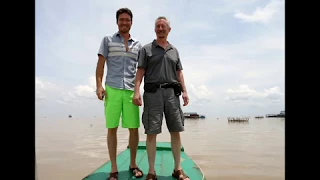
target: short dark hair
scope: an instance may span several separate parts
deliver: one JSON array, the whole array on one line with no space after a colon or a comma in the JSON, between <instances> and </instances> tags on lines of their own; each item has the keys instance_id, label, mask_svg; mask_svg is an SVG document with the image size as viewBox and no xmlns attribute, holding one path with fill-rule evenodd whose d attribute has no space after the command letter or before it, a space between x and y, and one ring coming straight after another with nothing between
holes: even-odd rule
<instances>
[{"instance_id":1,"label":"short dark hair","mask_svg":"<svg viewBox=\"0 0 320 180\"><path fill-rule=\"evenodd\" d=\"M130 9L126 8L119 8L121 9L117 10L116 15L116 20L118 23L118 19L120 15L120 14L124 13L128 14L131 18L131 22L133 18L133 16L132 11Z\"/></svg>"}]
</instances>

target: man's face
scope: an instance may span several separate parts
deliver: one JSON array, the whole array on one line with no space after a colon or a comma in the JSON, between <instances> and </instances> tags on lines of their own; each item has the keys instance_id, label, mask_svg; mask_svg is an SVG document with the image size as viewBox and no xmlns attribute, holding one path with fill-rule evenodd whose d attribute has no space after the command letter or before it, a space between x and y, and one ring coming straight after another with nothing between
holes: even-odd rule
<instances>
[{"instance_id":1,"label":"man's face","mask_svg":"<svg viewBox=\"0 0 320 180\"><path fill-rule=\"evenodd\" d=\"M158 38L166 38L168 35L171 29L169 26L167 21L163 19L161 19L157 21L155 27L156 25L155 30L156 34Z\"/></svg>"},{"instance_id":2,"label":"man's face","mask_svg":"<svg viewBox=\"0 0 320 180\"><path fill-rule=\"evenodd\" d=\"M118 28L121 33L128 33L130 31L132 23L130 15L127 14L127 13L123 13L119 15L117 25L118 23Z\"/></svg>"}]
</instances>

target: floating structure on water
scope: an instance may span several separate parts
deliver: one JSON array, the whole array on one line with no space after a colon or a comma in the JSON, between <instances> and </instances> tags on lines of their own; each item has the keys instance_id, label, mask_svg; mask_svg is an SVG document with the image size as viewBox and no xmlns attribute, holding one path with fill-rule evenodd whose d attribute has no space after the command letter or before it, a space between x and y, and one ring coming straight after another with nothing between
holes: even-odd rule
<instances>
[{"instance_id":1,"label":"floating structure on water","mask_svg":"<svg viewBox=\"0 0 320 180\"><path fill-rule=\"evenodd\" d=\"M203 120L205 117L205 115L201 115L195 112L187 112L183 114L185 115L184 116L185 118L196 119L202 118Z\"/></svg>"},{"instance_id":2,"label":"floating structure on water","mask_svg":"<svg viewBox=\"0 0 320 180\"><path fill-rule=\"evenodd\" d=\"M227 120L228 118L228 122L248 122L250 118L248 117L228 117Z\"/></svg>"},{"instance_id":3,"label":"floating structure on water","mask_svg":"<svg viewBox=\"0 0 320 180\"><path fill-rule=\"evenodd\" d=\"M285 116L285 111L280 111L280 113L278 114L266 114L266 118L284 118Z\"/></svg>"},{"instance_id":4,"label":"floating structure on water","mask_svg":"<svg viewBox=\"0 0 320 180\"><path fill-rule=\"evenodd\" d=\"M264 118L264 116L255 116L256 119Z\"/></svg>"},{"instance_id":5,"label":"floating structure on water","mask_svg":"<svg viewBox=\"0 0 320 180\"><path fill-rule=\"evenodd\" d=\"M67 117L72 118L72 115L71 114Z\"/></svg>"}]
</instances>

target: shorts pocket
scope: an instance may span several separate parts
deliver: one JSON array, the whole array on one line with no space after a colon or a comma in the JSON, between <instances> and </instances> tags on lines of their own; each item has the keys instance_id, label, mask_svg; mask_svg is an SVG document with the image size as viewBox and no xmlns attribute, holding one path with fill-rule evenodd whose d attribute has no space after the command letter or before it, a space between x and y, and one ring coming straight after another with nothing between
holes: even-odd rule
<instances>
[{"instance_id":1,"label":"shorts pocket","mask_svg":"<svg viewBox=\"0 0 320 180\"><path fill-rule=\"evenodd\" d=\"M184 120L185 120L183 111L182 110L180 106L179 109L179 110L181 122L184 127Z\"/></svg>"},{"instance_id":2,"label":"shorts pocket","mask_svg":"<svg viewBox=\"0 0 320 180\"><path fill-rule=\"evenodd\" d=\"M144 107L142 115L142 122L146 131L147 130L149 129L149 108L148 107Z\"/></svg>"}]
</instances>

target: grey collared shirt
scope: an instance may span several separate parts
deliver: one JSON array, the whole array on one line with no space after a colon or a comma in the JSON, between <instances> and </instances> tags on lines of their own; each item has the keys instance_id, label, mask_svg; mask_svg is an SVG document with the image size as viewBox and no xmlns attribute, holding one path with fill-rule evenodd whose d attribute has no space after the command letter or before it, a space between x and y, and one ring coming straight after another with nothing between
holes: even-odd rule
<instances>
[{"instance_id":1,"label":"grey collared shirt","mask_svg":"<svg viewBox=\"0 0 320 180\"><path fill-rule=\"evenodd\" d=\"M139 49L142 47L141 43L136 39L133 38L129 39L128 44L129 49L127 52L125 46L124 39L118 32L111 36L105 36L102 40L99 50L98 55L101 54L107 59L106 63L107 67L106 79L105 83L109 86L115 88L129 90L134 90L135 79L136 75L137 67L137 58Z\"/></svg>"},{"instance_id":2,"label":"grey collared shirt","mask_svg":"<svg viewBox=\"0 0 320 180\"><path fill-rule=\"evenodd\" d=\"M153 42L145 45L139 50L138 61L138 68L144 68L145 70L144 83L171 83L178 82L179 78L177 72L183 70L182 64L180 58L178 50L171 44L165 49L162 47L154 40Z\"/></svg>"}]
</instances>

